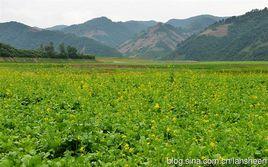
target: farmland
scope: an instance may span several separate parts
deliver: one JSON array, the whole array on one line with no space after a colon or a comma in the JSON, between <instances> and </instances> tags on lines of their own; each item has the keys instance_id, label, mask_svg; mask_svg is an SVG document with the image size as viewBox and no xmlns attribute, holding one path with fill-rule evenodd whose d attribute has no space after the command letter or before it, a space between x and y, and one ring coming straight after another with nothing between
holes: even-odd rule
<instances>
[{"instance_id":1,"label":"farmland","mask_svg":"<svg viewBox=\"0 0 268 167\"><path fill-rule=\"evenodd\" d=\"M167 166L167 158L215 159L242 158L264 159L268 157L268 62L170 62L117 59L101 59L97 62L63 61L53 63L48 60L43 62L0 62L0 166L88 166L92 165L117 166Z\"/></svg>"}]
</instances>

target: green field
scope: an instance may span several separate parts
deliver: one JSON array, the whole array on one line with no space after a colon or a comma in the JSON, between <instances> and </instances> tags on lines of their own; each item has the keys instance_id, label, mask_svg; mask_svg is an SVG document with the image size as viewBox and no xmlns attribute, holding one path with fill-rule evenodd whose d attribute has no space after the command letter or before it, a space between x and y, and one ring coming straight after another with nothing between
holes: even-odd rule
<instances>
[{"instance_id":1,"label":"green field","mask_svg":"<svg viewBox=\"0 0 268 167\"><path fill-rule=\"evenodd\" d=\"M168 166L167 160L172 158L205 160L210 159L224 160L230 158L241 158L264 159L268 157L268 62L176 62L127 59L115 59L102 58L95 62L85 61L58 61L54 63L50 60L36 60L26 64L23 59L16 62L0 61L0 166L95 166Z\"/></svg>"}]
</instances>

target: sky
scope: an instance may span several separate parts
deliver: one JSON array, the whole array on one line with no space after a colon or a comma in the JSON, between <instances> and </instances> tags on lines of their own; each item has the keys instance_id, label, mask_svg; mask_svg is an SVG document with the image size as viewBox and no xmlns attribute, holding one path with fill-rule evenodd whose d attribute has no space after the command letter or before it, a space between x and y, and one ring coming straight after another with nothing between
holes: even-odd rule
<instances>
[{"instance_id":1,"label":"sky","mask_svg":"<svg viewBox=\"0 0 268 167\"><path fill-rule=\"evenodd\" d=\"M219 16L228 16L241 15L253 9L263 9L264 7L268 7L268 0L0 0L0 22L17 21L32 26L43 28L63 24L68 25L82 23L93 18L105 16L115 21L142 20L153 20L165 22L172 18L181 19L202 14L209 14Z\"/></svg>"}]
</instances>

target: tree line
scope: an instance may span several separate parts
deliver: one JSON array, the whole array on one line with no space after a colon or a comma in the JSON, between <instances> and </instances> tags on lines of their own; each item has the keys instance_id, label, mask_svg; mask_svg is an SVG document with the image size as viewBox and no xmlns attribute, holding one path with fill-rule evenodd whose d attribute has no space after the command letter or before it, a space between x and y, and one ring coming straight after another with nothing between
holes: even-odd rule
<instances>
[{"instance_id":1,"label":"tree line","mask_svg":"<svg viewBox=\"0 0 268 167\"><path fill-rule=\"evenodd\" d=\"M29 50L17 49L6 44L0 43L0 57L20 57L39 58L52 58L71 59L95 59L95 57L96 56L83 54L78 52L77 48L70 46L65 46L64 42L60 44L57 49L54 46L53 42L49 42L48 44L41 44L39 48L35 50Z\"/></svg>"}]
</instances>

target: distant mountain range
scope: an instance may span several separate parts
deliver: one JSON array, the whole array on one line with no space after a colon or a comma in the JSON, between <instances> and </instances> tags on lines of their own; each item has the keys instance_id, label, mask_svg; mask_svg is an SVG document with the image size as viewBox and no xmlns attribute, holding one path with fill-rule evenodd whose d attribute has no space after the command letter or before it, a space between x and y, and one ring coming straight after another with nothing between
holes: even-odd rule
<instances>
[{"instance_id":1,"label":"distant mountain range","mask_svg":"<svg viewBox=\"0 0 268 167\"><path fill-rule=\"evenodd\" d=\"M36 27L32 27L16 22L0 23L0 42L9 44L20 49L36 49L40 44L44 44L52 41L56 46L64 42L65 44L73 46L77 48L82 52L90 54L109 56L119 56L122 54L116 50L116 48L122 52L125 56L135 56L152 58L152 57L156 58L163 57L175 49L175 46L197 31L193 26L196 21L198 24L206 25L213 22L206 19L207 18L211 18L216 21L220 17L208 16L207 15L181 20L171 20L166 24L159 24L155 21L137 21L115 22L105 17L95 18L84 23L70 26L60 25L55 26L45 29L41 29ZM173 25L177 27L172 27Z\"/></svg>"},{"instance_id":2,"label":"distant mountain range","mask_svg":"<svg viewBox=\"0 0 268 167\"><path fill-rule=\"evenodd\" d=\"M62 32L67 33L71 33L81 37L86 37L94 39L108 46L112 47L116 47L127 40L131 38L137 33L143 30L146 30L147 28L156 24L156 22L152 21L140 21L118 22L114 22L111 20L105 17L99 17L101 18L96 18L88 21L84 23L76 25L72 25L61 29Z\"/></svg>"},{"instance_id":3,"label":"distant mountain range","mask_svg":"<svg viewBox=\"0 0 268 167\"><path fill-rule=\"evenodd\" d=\"M147 30L140 33L134 38L125 42L118 47L118 49L120 52L130 56L142 57L147 58L163 58L171 52L176 49L177 44L181 42L187 38L188 36L183 33L176 28L168 24L158 23L158 24L152 27L151 27Z\"/></svg>"},{"instance_id":4,"label":"distant mountain range","mask_svg":"<svg viewBox=\"0 0 268 167\"><path fill-rule=\"evenodd\" d=\"M172 19L165 23L159 23L155 21L137 21L115 22L105 17L95 18L84 23L68 26L64 25L60 25L44 29L29 26L15 22L0 23L0 43L5 43L20 49L34 49L38 48L40 44L45 44L52 41L56 46L62 43L78 48L80 52L97 55L108 56L127 56L148 58L165 59L205 60L267 60L268 50L268 11L266 7L264 10L254 10L241 16L227 18L208 15L202 15L185 19Z\"/></svg>"},{"instance_id":5,"label":"distant mountain range","mask_svg":"<svg viewBox=\"0 0 268 167\"><path fill-rule=\"evenodd\" d=\"M104 45L92 39L84 37L78 37L72 34L65 34L62 32L56 31L52 31L35 28L20 23L14 22L8 22L6 23L0 23L0 42L8 44L20 49L34 49L38 48L41 44L45 44L51 41L57 46L61 43L65 43L66 45L70 45L75 47L79 49L79 51L88 54L100 55L105 56L120 56L121 54L117 50L110 47Z\"/></svg>"},{"instance_id":6,"label":"distant mountain range","mask_svg":"<svg viewBox=\"0 0 268 167\"><path fill-rule=\"evenodd\" d=\"M179 59L196 60L268 60L268 9L266 8L263 10L254 10L245 14L241 16L235 17L231 17L225 20L216 23L210 26L203 31L198 34L192 36L188 39L180 44L178 46L175 52L171 54L169 58Z\"/></svg>"},{"instance_id":7,"label":"distant mountain range","mask_svg":"<svg viewBox=\"0 0 268 167\"><path fill-rule=\"evenodd\" d=\"M200 16L191 17L187 19L172 19L167 22L167 24L169 24L180 29L182 31L191 35L195 33L198 33L203 30L210 25L216 22L226 18L227 17L220 17L209 15L198 15Z\"/></svg>"}]
</instances>

